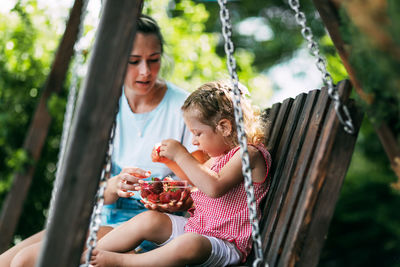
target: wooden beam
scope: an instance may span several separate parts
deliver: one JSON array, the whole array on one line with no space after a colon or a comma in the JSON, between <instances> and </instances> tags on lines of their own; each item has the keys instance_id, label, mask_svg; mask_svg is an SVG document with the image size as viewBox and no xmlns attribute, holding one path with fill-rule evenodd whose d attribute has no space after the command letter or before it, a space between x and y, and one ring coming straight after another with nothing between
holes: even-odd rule
<instances>
[{"instance_id":1,"label":"wooden beam","mask_svg":"<svg viewBox=\"0 0 400 267\"><path fill-rule=\"evenodd\" d=\"M327 0L313 0L314 4L320 15L322 20L324 23L343 63L343 64L347 71L350 79L354 88L358 94L366 103L371 104L373 101L373 96L364 92L355 74L355 71L349 62L349 46L345 44L341 36L339 26L340 28L340 23L339 19L338 12L335 6L331 1Z\"/></svg>"},{"instance_id":2,"label":"wooden beam","mask_svg":"<svg viewBox=\"0 0 400 267\"><path fill-rule=\"evenodd\" d=\"M108 145L108 141L111 129L117 110L130 50L131 50L136 29L136 19L139 14L142 0L120 0L117 5L114 1L105 1L103 5L103 12L98 30L93 52L90 62L88 73L77 103L77 111L71 129L71 139L66 150L65 159L62 165L60 179L60 187L55 201L54 216L47 230L39 261L37 266L56 266L61 267L78 266L86 237L94 201Z\"/></svg>"},{"instance_id":3,"label":"wooden beam","mask_svg":"<svg viewBox=\"0 0 400 267\"><path fill-rule=\"evenodd\" d=\"M71 10L69 19L63 36L60 43L50 72L38 104L28 130L23 147L31 157L34 163L28 166L22 171L15 174L13 179L13 183L3 205L2 212L0 218L0 253L8 249L20 217L27 194L31 185L36 165L41 156L41 152L47 136L50 124L52 119L47 108L47 102L51 94L60 92L62 88L73 52L73 48L76 41L80 22L82 6L83 6L82 0L75 0L74 4Z\"/></svg>"}]
</instances>

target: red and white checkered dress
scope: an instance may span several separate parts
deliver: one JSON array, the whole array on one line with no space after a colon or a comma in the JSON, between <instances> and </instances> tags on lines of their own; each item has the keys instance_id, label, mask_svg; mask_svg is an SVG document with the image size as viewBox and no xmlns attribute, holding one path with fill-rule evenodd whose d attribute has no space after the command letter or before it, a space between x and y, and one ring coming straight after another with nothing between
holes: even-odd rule
<instances>
[{"instance_id":1,"label":"red and white checkered dress","mask_svg":"<svg viewBox=\"0 0 400 267\"><path fill-rule=\"evenodd\" d=\"M244 261L250 251L252 244L252 240L251 235L252 229L249 218L249 213L247 205L247 198L243 180L243 182L236 186L221 197L217 198L212 198L198 190L191 193L195 206L195 208L185 227L185 232L193 232L204 235L216 237L234 243L238 249L242 252ZM257 206L258 218L261 213L259 206L260 202L265 196L269 188L269 180L267 181L268 174L271 164L271 158L269 153L263 145L254 146L264 155L267 168L267 174L263 182L259 183L253 182L254 189ZM236 147L223 156L217 158L213 165L212 170L218 173L239 149L239 147Z\"/></svg>"}]
</instances>

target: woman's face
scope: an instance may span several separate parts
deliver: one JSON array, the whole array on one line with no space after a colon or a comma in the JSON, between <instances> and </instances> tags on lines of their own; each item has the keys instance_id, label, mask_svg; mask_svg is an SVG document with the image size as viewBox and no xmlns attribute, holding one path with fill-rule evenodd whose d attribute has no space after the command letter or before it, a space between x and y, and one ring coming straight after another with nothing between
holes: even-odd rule
<instances>
[{"instance_id":1,"label":"woman's face","mask_svg":"<svg viewBox=\"0 0 400 267\"><path fill-rule=\"evenodd\" d=\"M125 79L125 86L134 90L135 94L144 95L153 89L157 79L161 64L161 48L160 41L156 35L152 34L137 33L134 43L133 48L129 57L129 62Z\"/></svg>"}]
</instances>

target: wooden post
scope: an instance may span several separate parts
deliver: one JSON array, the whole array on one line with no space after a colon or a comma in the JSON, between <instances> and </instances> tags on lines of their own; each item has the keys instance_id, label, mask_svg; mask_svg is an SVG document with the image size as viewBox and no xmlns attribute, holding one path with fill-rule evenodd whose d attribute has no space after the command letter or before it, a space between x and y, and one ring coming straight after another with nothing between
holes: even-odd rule
<instances>
[{"instance_id":1,"label":"wooden post","mask_svg":"<svg viewBox=\"0 0 400 267\"><path fill-rule=\"evenodd\" d=\"M87 76L77 103L77 111L71 129L71 138L67 148L64 161L62 165L60 179L60 187L55 201L54 216L48 227L37 266L62 267L78 266L86 237L94 200L107 149L110 132L117 110L123 80L136 29L136 19L140 11L141 0L119 0L118 4L113 1L105 1L103 5L103 11Z\"/></svg>"},{"instance_id":2,"label":"wooden post","mask_svg":"<svg viewBox=\"0 0 400 267\"><path fill-rule=\"evenodd\" d=\"M0 253L6 250L11 242L16 227L28 192L34 175L36 163L40 158L41 152L47 136L49 127L52 119L47 108L47 102L52 93L57 93L61 91L73 52L73 48L76 41L81 17L81 12L83 4L81 0L75 0L74 4L71 10L69 19L62 39L57 52L49 75L43 90L41 97L30 125L24 143L23 147L33 159L34 163L26 168L25 170L14 175L13 183L3 205L2 212L0 218Z\"/></svg>"}]
</instances>

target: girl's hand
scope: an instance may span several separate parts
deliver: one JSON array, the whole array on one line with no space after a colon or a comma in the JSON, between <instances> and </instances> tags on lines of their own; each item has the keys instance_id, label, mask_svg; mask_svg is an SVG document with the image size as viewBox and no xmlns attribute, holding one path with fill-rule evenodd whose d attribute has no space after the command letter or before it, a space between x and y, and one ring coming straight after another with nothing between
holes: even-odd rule
<instances>
[{"instance_id":1,"label":"girl's hand","mask_svg":"<svg viewBox=\"0 0 400 267\"><path fill-rule=\"evenodd\" d=\"M162 212L174 213L175 212L186 211L192 207L193 203L193 201L191 197L190 196L177 202L172 205L170 204L154 204L144 203L141 199L141 201L147 209L152 210L156 210Z\"/></svg>"},{"instance_id":2,"label":"girl's hand","mask_svg":"<svg viewBox=\"0 0 400 267\"><path fill-rule=\"evenodd\" d=\"M161 157L165 157L169 159L169 160L176 161L176 158L183 153L185 153L189 154L186 148L180 143L176 140L172 139L168 139L162 141L159 154Z\"/></svg>"},{"instance_id":3,"label":"girl's hand","mask_svg":"<svg viewBox=\"0 0 400 267\"><path fill-rule=\"evenodd\" d=\"M152 151L151 158L153 162L157 162L167 164L171 160L165 157L160 156L161 147L161 143L156 143L158 144L155 144Z\"/></svg>"},{"instance_id":4,"label":"girl's hand","mask_svg":"<svg viewBox=\"0 0 400 267\"><path fill-rule=\"evenodd\" d=\"M130 191L135 191L135 184L137 184L140 179L147 178L151 175L151 171L146 171L142 169L134 167L125 168L116 176L112 177L109 181L110 186L111 190L116 196L125 198L133 196L133 192L127 192Z\"/></svg>"}]
</instances>

